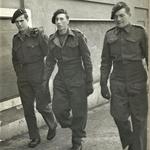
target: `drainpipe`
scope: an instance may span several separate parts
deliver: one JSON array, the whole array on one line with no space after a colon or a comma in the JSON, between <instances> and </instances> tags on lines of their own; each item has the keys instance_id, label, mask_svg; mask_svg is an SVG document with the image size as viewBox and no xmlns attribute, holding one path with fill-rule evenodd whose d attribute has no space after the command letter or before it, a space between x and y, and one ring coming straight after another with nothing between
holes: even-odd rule
<instances>
[{"instance_id":1,"label":"drainpipe","mask_svg":"<svg viewBox=\"0 0 150 150\"><path fill-rule=\"evenodd\" d=\"M24 9L25 7L25 5L24 0L20 0L20 7Z\"/></svg>"}]
</instances>

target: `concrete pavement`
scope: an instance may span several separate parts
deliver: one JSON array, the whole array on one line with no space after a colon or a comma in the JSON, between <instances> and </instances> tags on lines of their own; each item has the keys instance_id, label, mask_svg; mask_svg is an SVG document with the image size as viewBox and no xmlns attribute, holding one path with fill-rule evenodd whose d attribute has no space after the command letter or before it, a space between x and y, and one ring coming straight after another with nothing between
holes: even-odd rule
<instances>
[{"instance_id":1,"label":"concrete pavement","mask_svg":"<svg viewBox=\"0 0 150 150\"><path fill-rule=\"evenodd\" d=\"M121 150L121 146L119 138L117 129L110 115L109 110L109 103L105 104L90 110L89 111L87 126L86 130L87 132L87 138L84 139L83 144L83 150ZM57 130L57 134L55 138L51 141L47 141L46 138L47 131L47 127L44 127L40 129L41 139L41 144L37 146L34 150L68 150L71 146L71 131L68 129L63 129L58 126ZM27 147L28 139L28 134L23 134L23 135L15 137L7 141L3 142L0 143L0 149L3 150L28 150L32 149Z\"/></svg>"}]
</instances>

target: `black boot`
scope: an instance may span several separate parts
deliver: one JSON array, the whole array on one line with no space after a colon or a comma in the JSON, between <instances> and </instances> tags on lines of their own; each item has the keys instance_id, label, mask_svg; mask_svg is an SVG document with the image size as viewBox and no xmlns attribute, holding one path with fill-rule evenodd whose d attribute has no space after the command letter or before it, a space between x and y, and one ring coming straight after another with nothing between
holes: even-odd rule
<instances>
[{"instance_id":1,"label":"black boot","mask_svg":"<svg viewBox=\"0 0 150 150\"><path fill-rule=\"evenodd\" d=\"M82 144L78 145L80 144L74 144L70 150L82 150Z\"/></svg>"},{"instance_id":2,"label":"black boot","mask_svg":"<svg viewBox=\"0 0 150 150\"><path fill-rule=\"evenodd\" d=\"M40 142L41 141L40 138L36 138L34 139L30 139L32 140L28 143L28 147L33 148L37 146Z\"/></svg>"},{"instance_id":3,"label":"black boot","mask_svg":"<svg viewBox=\"0 0 150 150\"><path fill-rule=\"evenodd\" d=\"M47 136L47 140L51 140L55 137L56 133L56 129L57 125L55 125L54 129L49 128Z\"/></svg>"}]
</instances>

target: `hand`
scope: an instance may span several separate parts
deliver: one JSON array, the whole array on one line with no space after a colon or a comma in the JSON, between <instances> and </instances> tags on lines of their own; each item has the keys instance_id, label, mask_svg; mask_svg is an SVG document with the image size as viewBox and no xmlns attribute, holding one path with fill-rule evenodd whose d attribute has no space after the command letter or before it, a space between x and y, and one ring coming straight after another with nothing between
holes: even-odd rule
<instances>
[{"instance_id":1,"label":"hand","mask_svg":"<svg viewBox=\"0 0 150 150\"><path fill-rule=\"evenodd\" d=\"M87 96L88 96L93 93L94 89L93 91L93 86L92 82L88 82L86 85L87 91Z\"/></svg>"},{"instance_id":2,"label":"hand","mask_svg":"<svg viewBox=\"0 0 150 150\"><path fill-rule=\"evenodd\" d=\"M101 95L105 98L109 100L110 98L110 93L107 85L103 85L105 86L101 86Z\"/></svg>"}]
</instances>

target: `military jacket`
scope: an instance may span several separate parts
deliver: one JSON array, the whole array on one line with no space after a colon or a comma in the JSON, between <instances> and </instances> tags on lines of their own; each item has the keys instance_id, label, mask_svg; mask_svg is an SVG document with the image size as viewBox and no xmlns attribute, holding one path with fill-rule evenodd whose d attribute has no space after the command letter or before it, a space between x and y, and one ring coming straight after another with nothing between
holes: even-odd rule
<instances>
[{"instance_id":1,"label":"military jacket","mask_svg":"<svg viewBox=\"0 0 150 150\"><path fill-rule=\"evenodd\" d=\"M34 78L36 75L40 73L42 69L42 66L44 69L44 63L43 65L44 59L44 58L47 54L48 50L48 38L43 32L43 31L37 28L29 28L27 32L23 35L19 33L18 33L13 37L12 54L12 59L13 65L17 75L23 78L28 74ZM35 76L34 75L31 74L35 74ZM40 62L40 66L39 64Z\"/></svg>"},{"instance_id":2,"label":"military jacket","mask_svg":"<svg viewBox=\"0 0 150 150\"><path fill-rule=\"evenodd\" d=\"M115 27L107 31L105 36L103 48L102 52L101 71L101 82L105 83L106 84L112 65L112 62L115 66L115 64L120 63L120 62L124 64L133 62L137 61L141 61L144 57L146 60L147 65L148 63L148 54L147 37L145 31L142 27L134 25L129 24L129 25L122 29L120 29L117 27Z\"/></svg>"},{"instance_id":3,"label":"military jacket","mask_svg":"<svg viewBox=\"0 0 150 150\"><path fill-rule=\"evenodd\" d=\"M53 34L49 37L49 50L48 55L46 61L46 68L44 80L50 79L49 78L53 70L56 63L57 63L59 69L58 74L64 75L63 76L63 80L71 78L74 76L78 76L76 75L81 73L81 70L86 73L85 74L86 82L91 82L93 81L92 72L92 64L90 56L90 52L84 37L82 33L76 30L68 29L68 33L67 37L64 42L63 45L61 45L59 40L59 36L57 32ZM82 76L80 79L80 75L79 76L78 81L79 83L81 79L82 80Z\"/></svg>"}]
</instances>

